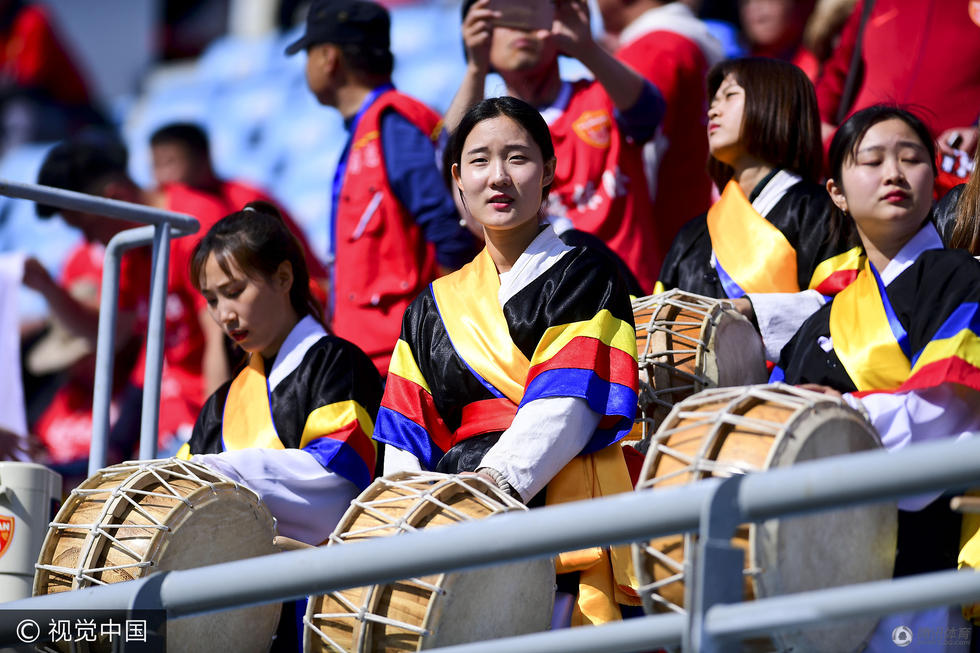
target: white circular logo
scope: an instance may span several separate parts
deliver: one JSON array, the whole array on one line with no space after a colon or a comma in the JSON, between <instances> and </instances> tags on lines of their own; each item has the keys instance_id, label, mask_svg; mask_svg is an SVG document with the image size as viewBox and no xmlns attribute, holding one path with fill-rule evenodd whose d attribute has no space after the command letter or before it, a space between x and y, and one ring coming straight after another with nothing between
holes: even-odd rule
<instances>
[{"instance_id":1,"label":"white circular logo","mask_svg":"<svg viewBox=\"0 0 980 653\"><path fill-rule=\"evenodd\" d=\"M911 645L913 637L912 630L905 626L897 626L892 632L892 640L894 644L900 647L907 647Z\"/></svg>"},{"instance_id":2,"label":"white circular logo","mask_svg":"<svg viewBox=\"0 0 980 653\"><path fill-rule=\"evenodd\" d=\"M16 635L21 642L28 643L33 643L39 638L40 632L40 628L36 621L29 619L24 619L18 623L16 630Z\"/></svg>"}]
</instances>

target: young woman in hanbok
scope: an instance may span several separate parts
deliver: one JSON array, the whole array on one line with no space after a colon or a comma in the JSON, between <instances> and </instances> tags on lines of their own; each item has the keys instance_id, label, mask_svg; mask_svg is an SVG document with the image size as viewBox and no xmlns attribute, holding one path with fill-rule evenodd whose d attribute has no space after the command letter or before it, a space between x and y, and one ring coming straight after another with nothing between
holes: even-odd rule
<instances>
[{"instance_id":1,"label":"young woman in hanbok","mask_svg":"<svg viewBox=\"0 0 980 653\"><path fill-rule=\"evenodd\" d=\"M477 472L531 506L584 499L632 490L619 439L629 431L636 411L638 378L634 327L628 291L612 260L592 248L564 244L543 217L542 204L554 177L556 162L547 125L535 109L520 100L506 97L485 100L468 111L449 142L454 183L466 211L481 225L487 246L468 266L434 282L408 308L393 356L374 437L385 444L384 471L431 470L448 473ZM559 555L560 585L578 596L571 623L599 623L622 618L620 605L639 605L628 550L596 548Z\"/></svg>"},{"instance_id":2,"label":"young woman in hanbok","mask_svg":"<svg viewBox=\"0 0 980 653\"><path fill-rule=\"evenodd\" d=\"M327 538L355 495L372 481L376 451L370 438L382 391L380 376L365 354L353 344L325 332L320 308L311 295L304 253L271 204L255 202L215 223L195 248L189 274L207 302L210 315L249 356L246 365L205 402L190 439L177 456L205 464L256 491L276 518L278 534L317 546Z\"/></svg>"},{"instance_id":3,"label":"young woman in hanbok","mask_svg":"<svg viewBox=\"0 0 980 653\"><path fill-rule=\"evenodd\" d=\"M711 297L734 299L739 310L756 321L771 361L776 359L783 345L809 315L853 279L860 266L862 252L858 244L831 233L829 217L832 206L819 182L822 160L818 109L812 83L797 66L774 59L752 58L723 61L710 69L707 80L710 102L706 123L710 155L708 170L722 194L708 212L691 220L679 233L665 258L656 292L676 288Z\"/></svg>"},{"instance_id":4,"label":"young woman in hanbok","mask_svg":"<svg viewBox=\"0 0 980 653\"><path fill-rule=\"evenodd\" d=\"M856 280L810 317L784 349L772 379L797 384L816 384L864 411L890 451L929 439L966 437L980 428L980 265L966 250L946 250L931 219L932 189L936 173L934 145L926 127L914 115L892 106L876 105L856 113L840 127L831 144L828 191L839 212L837 222L857 234L868 256ZM956 567L960 543L960 517L949 510L948 499L930 495L899 500L899 540L895 571L896 576ZM891 631L899 626L936 630L967 628L958 605L883 618L872 642L871 650L892 650Z\"/></svg>"}]
</instances>

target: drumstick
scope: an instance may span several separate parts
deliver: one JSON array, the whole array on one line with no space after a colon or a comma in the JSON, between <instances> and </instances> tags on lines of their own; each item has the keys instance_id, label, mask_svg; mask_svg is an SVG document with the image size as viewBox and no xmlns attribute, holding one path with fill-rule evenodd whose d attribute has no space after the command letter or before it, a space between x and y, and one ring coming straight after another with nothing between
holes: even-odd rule
<instances>
[{"instance_id":1,"label":"drumstick","mask_svg":"<svg viewBox=\"0 0 980 653\"><path fill-rule=\"evenodd\" d=\"M273 540L273 545L282 551L290 551L310 548L314 548L313 545L291 538L284 536L275 536Z\"/></svg>"},{"instance_id":2,"label":"drumstick","mask_svg":"<svg viewBox=\"0 0 980 653\"><path fill-rule=\"evenodd\" d=\"M950 505L951 510L962 513L980 513L980 497L972 496L959 496L951 498Z\"/></svg>"}]
</instances>

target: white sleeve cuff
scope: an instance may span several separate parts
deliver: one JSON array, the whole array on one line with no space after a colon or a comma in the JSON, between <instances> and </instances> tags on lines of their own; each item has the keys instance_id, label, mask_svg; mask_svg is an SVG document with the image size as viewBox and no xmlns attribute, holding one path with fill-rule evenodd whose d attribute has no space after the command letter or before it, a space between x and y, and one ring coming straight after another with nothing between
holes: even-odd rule
<instances>
[{"instance_id":1,"label":"white sleeve cuff","mask_svg":"<svg viewBox=\"0 0 980 653\"><path fill-rule=\"evenodd\" d=\"M980 403L980 392L957 383L945 383L937 386L900 393L874 393L858 398L850 394L844 394L845 400L852 405L860 404L866 411L884 446L892 452L914 443L946 438L960 439L980 432L980 412L976 408ZM900 499L898 503L900 509L913 511L922 509L938 497L939 493Z\"/></svg>"},{"instance_id":2,"label":"white sleeve cuff","mask_svg":"<svg viewBox=\"0 0 980 653\"><path fill-rule=\"evenodd\" d=\"M573 458L580 453L589 441L598 426L601 416L590 409L586 400L573 397L548 397L530 402L520 409L511 425L488 451L477 467L489 467L501 473L525 501L531 500Z\"/></svg>"},{"instance_id":3,"label":"white sleeve cuff","mask_svg":"<svg viewBox=\"0 0 980 653\"><path fill-rule=\"evenodd\" d=\"M407 451L396 447L392 445L384 444L383 476L387 476L393 473L402 471L413 472L418 472L422 470L420 462L413 454Z\"/></svg>"},{"instance_id":4,"label":"white sleeve cuff","mask_svg":"<svg viewBox=\"0 0 980 653\"><path fill-rule=\"evenodd\" d=\"M767 358L772 361L778 361L781 351L804 322L826 302L825 297L815 290L808 290L797 293L754 293L749 295L763 341Z\"/></svg>"}]
</instances>

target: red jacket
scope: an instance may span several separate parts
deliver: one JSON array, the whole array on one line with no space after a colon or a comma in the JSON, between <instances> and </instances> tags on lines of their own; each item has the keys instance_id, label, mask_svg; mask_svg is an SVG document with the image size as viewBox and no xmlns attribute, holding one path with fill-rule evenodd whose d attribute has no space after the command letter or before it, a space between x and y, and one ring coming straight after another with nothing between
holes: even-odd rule
<instances>
[{"instance_id":1,"label":"red jacket","mask_svg":"<svg viewBox=\"0 0 980 653\"><path fill-rule=\"evenodd\" d=\"M705 81L709 63L700 45L689 37L669 29L657 28L629 42L617 52L617 57L658 87L667 103L662 124L652 142L646 145L644 151L648 173L653 175L650 190L653 197L653 219L650 226L655 235L655 258L662 260L681 227L695 217L707 211L711 204L712 183L705 170L709 155L706 131L706 117L707 109Z\"/></svg>"},{"instance_id":2,"label":"red jacket","mask_svg":"<svg viewBox=\"0 0 980 653\"><path fill-rule=\"evenodd\" d=\"M440 117L423 104L394 90L388 90L378 97L360 118L351 139L351 147L336 212L334 238L335 255L332 282L334 302L331 328L339 336L356 344L369 355L382 375L386 375L392 351L399 336L403 314L408 305L436 276L435 253L412 216L399 201L389 185L380 136L382 114L388 110L396 111L426 134L436 135L440 125Z\"/></svg>"},{"instance_id":3,"label":"red jacket","mask_svg":"<svg viewBox=\"0 0 980 653\"><path fill-rule=\"evenodd\" d=\"M626 264L646 291L651 291L658 277L661 257L652 211L652 205L644 174L641 146L626 141L616 122L612 100L598 82L584 80L574 83L572 95L562 115L550 125L557 161L556 173L547 208L550 215L567 217L575 228L591 233L603 240Z\"/></svg>"},{"instance_id":4,"label":"red jacket","mask_svg":"<svg viewBox=\"0 0 980 653\"><path fill-rule=\"evenodd\" d=\"M863 36L862 57L865 68L864 80L849 113L880 102L895 103L908 107L926 121L934 137L949 128L975 125L980 111L980 25L970 16L970 0L876 0ZM836 125L836 114L856 40L864 0L859 1L842 32L840 44L826 65L816 87L822 121Z\"/></svg>"}]
</instances>

